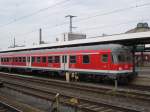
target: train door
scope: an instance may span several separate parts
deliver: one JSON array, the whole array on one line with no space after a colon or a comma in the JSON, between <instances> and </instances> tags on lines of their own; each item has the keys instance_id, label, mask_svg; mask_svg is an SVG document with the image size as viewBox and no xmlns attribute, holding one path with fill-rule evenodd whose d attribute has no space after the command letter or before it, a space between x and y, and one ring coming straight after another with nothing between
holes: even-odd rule
<instances>
[{"instance_id":1,"label":"train door","mask_svg":"<svg viewBox=\"0 0 150 112\"><path fill-rule=\"evenodd\" d=\"M31 57L26 57L26 61L27 59L26 63L27 67L31 67Z\"/></svg>"},{"instance_id":2,"label":"train door","mask_svg":"<svg viewBox=\"0 0 150 112\"><path fill-rule=\"evenodd\" d=\"M61 69L64 70L68 70L68 56L67 55L63 55L61 58Z\"/></svg>"}]
</instances>

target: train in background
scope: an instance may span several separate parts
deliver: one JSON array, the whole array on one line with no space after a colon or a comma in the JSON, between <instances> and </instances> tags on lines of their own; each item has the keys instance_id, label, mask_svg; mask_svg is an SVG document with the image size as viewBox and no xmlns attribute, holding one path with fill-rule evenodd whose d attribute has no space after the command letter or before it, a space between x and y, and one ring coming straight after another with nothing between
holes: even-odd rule
<instances>
[{"instance_id":1,"label":"train in background","mask_svg":"<svg viewBox=\"0 0 150 112\"><path fill-rule=\"evenodd\" d=\"M55 48L55 47L43 49L43 48L38 47L38 49L28 49L23 50L19 49L17 50L1 51L0 54L0 69L16 70L29 71L41 71L49 73L52 72L56 72L58 76L59 75L61 76L66 72L67 72L71 74L76 74L78 75L80 79L89 79L89 78L97 80L106 79L112 79L117 78L117 79L122 81L126 81L133 77L134 77L135 73L133 73L132 53L131 52L129 48L122 45L116 44L110 44L104 45L106 44L102 45L80 46L69 47Z\"/></svg>"}]
</instances>

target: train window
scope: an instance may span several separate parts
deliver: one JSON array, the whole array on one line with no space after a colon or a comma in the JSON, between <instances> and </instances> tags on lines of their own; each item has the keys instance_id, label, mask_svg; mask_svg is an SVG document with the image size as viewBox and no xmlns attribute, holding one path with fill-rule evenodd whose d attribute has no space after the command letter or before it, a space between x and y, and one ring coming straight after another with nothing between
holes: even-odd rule
<instances>
[{"instance_id":1,"label":"train window","mask_svg":"<svg viewBox=\"0 0 150 112\"><path fill-rule=\"evenodd\" d=\"M23 62L26 62L26 57L23 57Z\"/></svg>"},{"instance_id":2,"label":"train window","mask_svg":"<svg viewBox=\"0 0 150 112\"><path fill-rule=\"evenodd\" d=\"M1 62L3 62L3 58L1 58Z\"/></svg>"},{"instance_id":3,"label":"train window","mask_svg":"<svg viewBox=\"0 0 150 112\"><path fill-rule=\"evenodd\" d=\"M61 62L60 61L60 60L59 56L55 56L54 58L54 62L57 63Z\"/></svg>"},{"instance_id":4,"label":"train window","mask_svg":"<svg viewBox=\"0 0 150 112\"><path fill-rule=\"evenodd\" d=\"M113 64L114 62L114 58L112 53L111 55L111 60Z\"/></svg>"},{"instance_id":5,"label":"train window","mask_svg":"<svg viewBox=\"0 0 150 112\"><path fill-rule=\"evenodd\" d=\"M22 62L22 58L20 56L19 58L19 62Z\"/></svg>"},{"instance_id":6,"label":"train window","mask_svg":"<svg viewBox=\"0 0 150 112\"><path fill-rule=\"evenodd\" d=\"M32 57L32 63L36 62L35 61L35 57Z\"/></svg>"},{"instance_id":7,"label":"train window","mask_svg":"<svg viewBox=\"0 0 150 112\"><path fill-rule=\"evenodd\" d=\"M18 58L16 56L15 61L18 62Z\"/></svg>"},{"instance_id":8,"label":"train window","mask_svg":"<svg viewBox=\"0 0 150 112\"><path fill-rule=\"evenodd\" d=\"M118 61L121 62L126 62L126 58L125 55L121 54L119 54L118 57Z\"/></svg>"},{"instance_id":9,"label":"train window","mask_svg":"<svg viewBox=\"0 0 150 112\"><path fill-rule=\"evenodd\" d=\"M102 62L108 62L108 54L103 54L102 57Z\"/></svg>"},{"instance_id":10,"label":"train window","mask_svg":"<svg viewBox=\"0 0 150 112\"><path fill-rule=\"evenodd\" d=\"M45 63L46 63L47 59L46 61L46 57L42 57L42 62Z\"/></svg>"},{"instance_id":11,"label":"train window","mask_svg":"<svg viewBox=\"0 0 150 112\"><path fill-rule=\"evenodd\" d=\"M50 56L48 58L48 63L52 63L53 62L53 58L54 57Z\"/></svg>"},{"instance_id":12,"label":"train window","mask_svg":"<svg viewBox=\"0 0 150 112\"><path fill-rule=\"evenodd\" d=\"M86 64L90 63L90 59L89 55L83 55L83 60L82 60L84 64Z\"/></svg>"},{"instance_id":13,"label":"train window","mask_svg":"<svg viewBox=\"0 0 150 112\"><path fill-rule=\"evenodd\" d=\"M76 63L76 56L70 56L70 63Z\"/></svg>"},{"instance_id":14,"label":"train window","mask_svg":"<svg viewBox=\"0 0 150 112\"><path fill-rule=\"evenodd\" d=\"M133 58L132 60L132 54L130 54L125 58L127 58L127 62L132 62Z\"/></svg>"},{"instance_id":15,"label":"train window","mask_svg":"<svg viewBox=\"0 0 150 112\"><path fill-rule=\"evenodd\" d=\"M67 56L62 56L62 63L67 63Z\"/></svg>"},{"instance_id":16,"label":"train window","mask_svg":"<svg viewBox=\"0 0 150 112\"><path fill-rule=\"evenodd\" d=\"M40 63L41 61L40 57L37 57L37 63Z\"/></svg>"}]
</instances>

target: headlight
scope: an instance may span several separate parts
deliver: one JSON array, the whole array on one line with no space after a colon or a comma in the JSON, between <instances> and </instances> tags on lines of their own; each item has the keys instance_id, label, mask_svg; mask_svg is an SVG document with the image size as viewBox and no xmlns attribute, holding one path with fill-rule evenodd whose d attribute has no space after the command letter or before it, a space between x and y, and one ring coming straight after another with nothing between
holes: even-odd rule
<instances>
[{"instance_id":1,"label":"headlight","mask_svg":"<svg viewBox=\"0 0 150 112\"><path fill-rule=\"evenodd\" d=\"M119 67L119 70L123 70L122 67Z\"/></svg>"}]
</instances>

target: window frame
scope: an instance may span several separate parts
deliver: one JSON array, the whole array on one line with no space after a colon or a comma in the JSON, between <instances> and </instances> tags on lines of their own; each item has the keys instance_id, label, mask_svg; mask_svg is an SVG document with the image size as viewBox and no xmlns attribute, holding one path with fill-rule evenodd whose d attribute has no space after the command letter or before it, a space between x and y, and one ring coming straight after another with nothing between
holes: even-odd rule
<instances>
[{"instance_id":1,"label":"window frame","mask_svg":"<svg viewBox=\"0 0 150 112\"><path fill-rule=\"evenodd\" d=\"M1 62L3 62L3 56L1 59Z\"/></svg>"},{"instance_id":2,"label":"window frame","mask_svg":"<svg viewBox=\"0 0 150 112\"><path fill-rule=\"evenodd\" d=\"M18 62L22 62L22 57L19 57L19 58Z\"/></svg>"},{"instance_id":3,"label":"window frame","mask_svg":"<svg viewBox=\"0 0 150 112\"><path fill-rule=\"evenodd\" d=\"M36 57L36 62L39 63L41 62L41 57Z\"/></svg>"},{"instance_id":4,"label":"window frame","mask_svg":"<svg viewBox=\"0 0 150 112\"><path fill-rule=\"evenodd\" d=\"M42 58L42 63L46 63L47 62L47 58L48 57L44 56Z\"/></svg>"},{"instance_id":5,"label":"window frame","mask_svg":"<svg viewBox=\"0 0 150 112\"><path fill-rule=\"evenodd\" d=\"M86 54L87 55L82 55L82 63L85 64L90 64L90 55ZM88 62L85 62L85 58L84 60L85 56L88 56Z\"/></svg>"},{"instance_id":6,"label":"window frame","mask_svg":"<svg viewBox=\"0 0 150 112\"><path fill-rule=\"evenodd\" d=\"M107 54L102 54L101 57L101 62L106 63L108 63L109 59L109 55ZM106 57L103 56L107 56L107 60L108 61L103 60L106 59Z\"/></svg>"},{"instance_id":7,"label":"window frame","mask_svg":"<svg viewBox=\"0 0 150 112\"><path fill-rule=\"evenodd\" d=\"M31 63L35 63L36 61L35 60L35 56L31 56Z\"/></svg>"},{"instance_id":8,"label":"window frame","mask_svg":"<svg viewBox=\"0 0 150 112\"><path fill-rule=\"evenodd\" d=\"M60 63L60 56L54 56L54 63Z\"/></svg>"},{"instance_id":9,"label":"window frame","mask_svg":"<svg viewBox=\"0 0 150 112\"><path fill-rule=\"evenodd\" d=\"M48 63L53 63L53 56L48 56ZM51 58L51 59L50 60L50 58Z\"/></svg>"},{"instance_id":10,"label":"window frame","mask_svg":"<svg viewBox=\"0 0 150 112\"><path fill-rule=\"evenodd\" d=\"M23 57L22 60L22 62L26 62L26 57Z\"/></svg>"},{"instance_id":11,"label":"window frame","mask_svg":"<svg viewBox=\"0 0 150 112\"><path fill-rule=\"evenodd\" d=\"M70 64L76 64L77 62L77 56L75 55L70 55L69 60ZM71 59L71 57L76 57L73 59Z\"/></svg>"}]
</instances>

